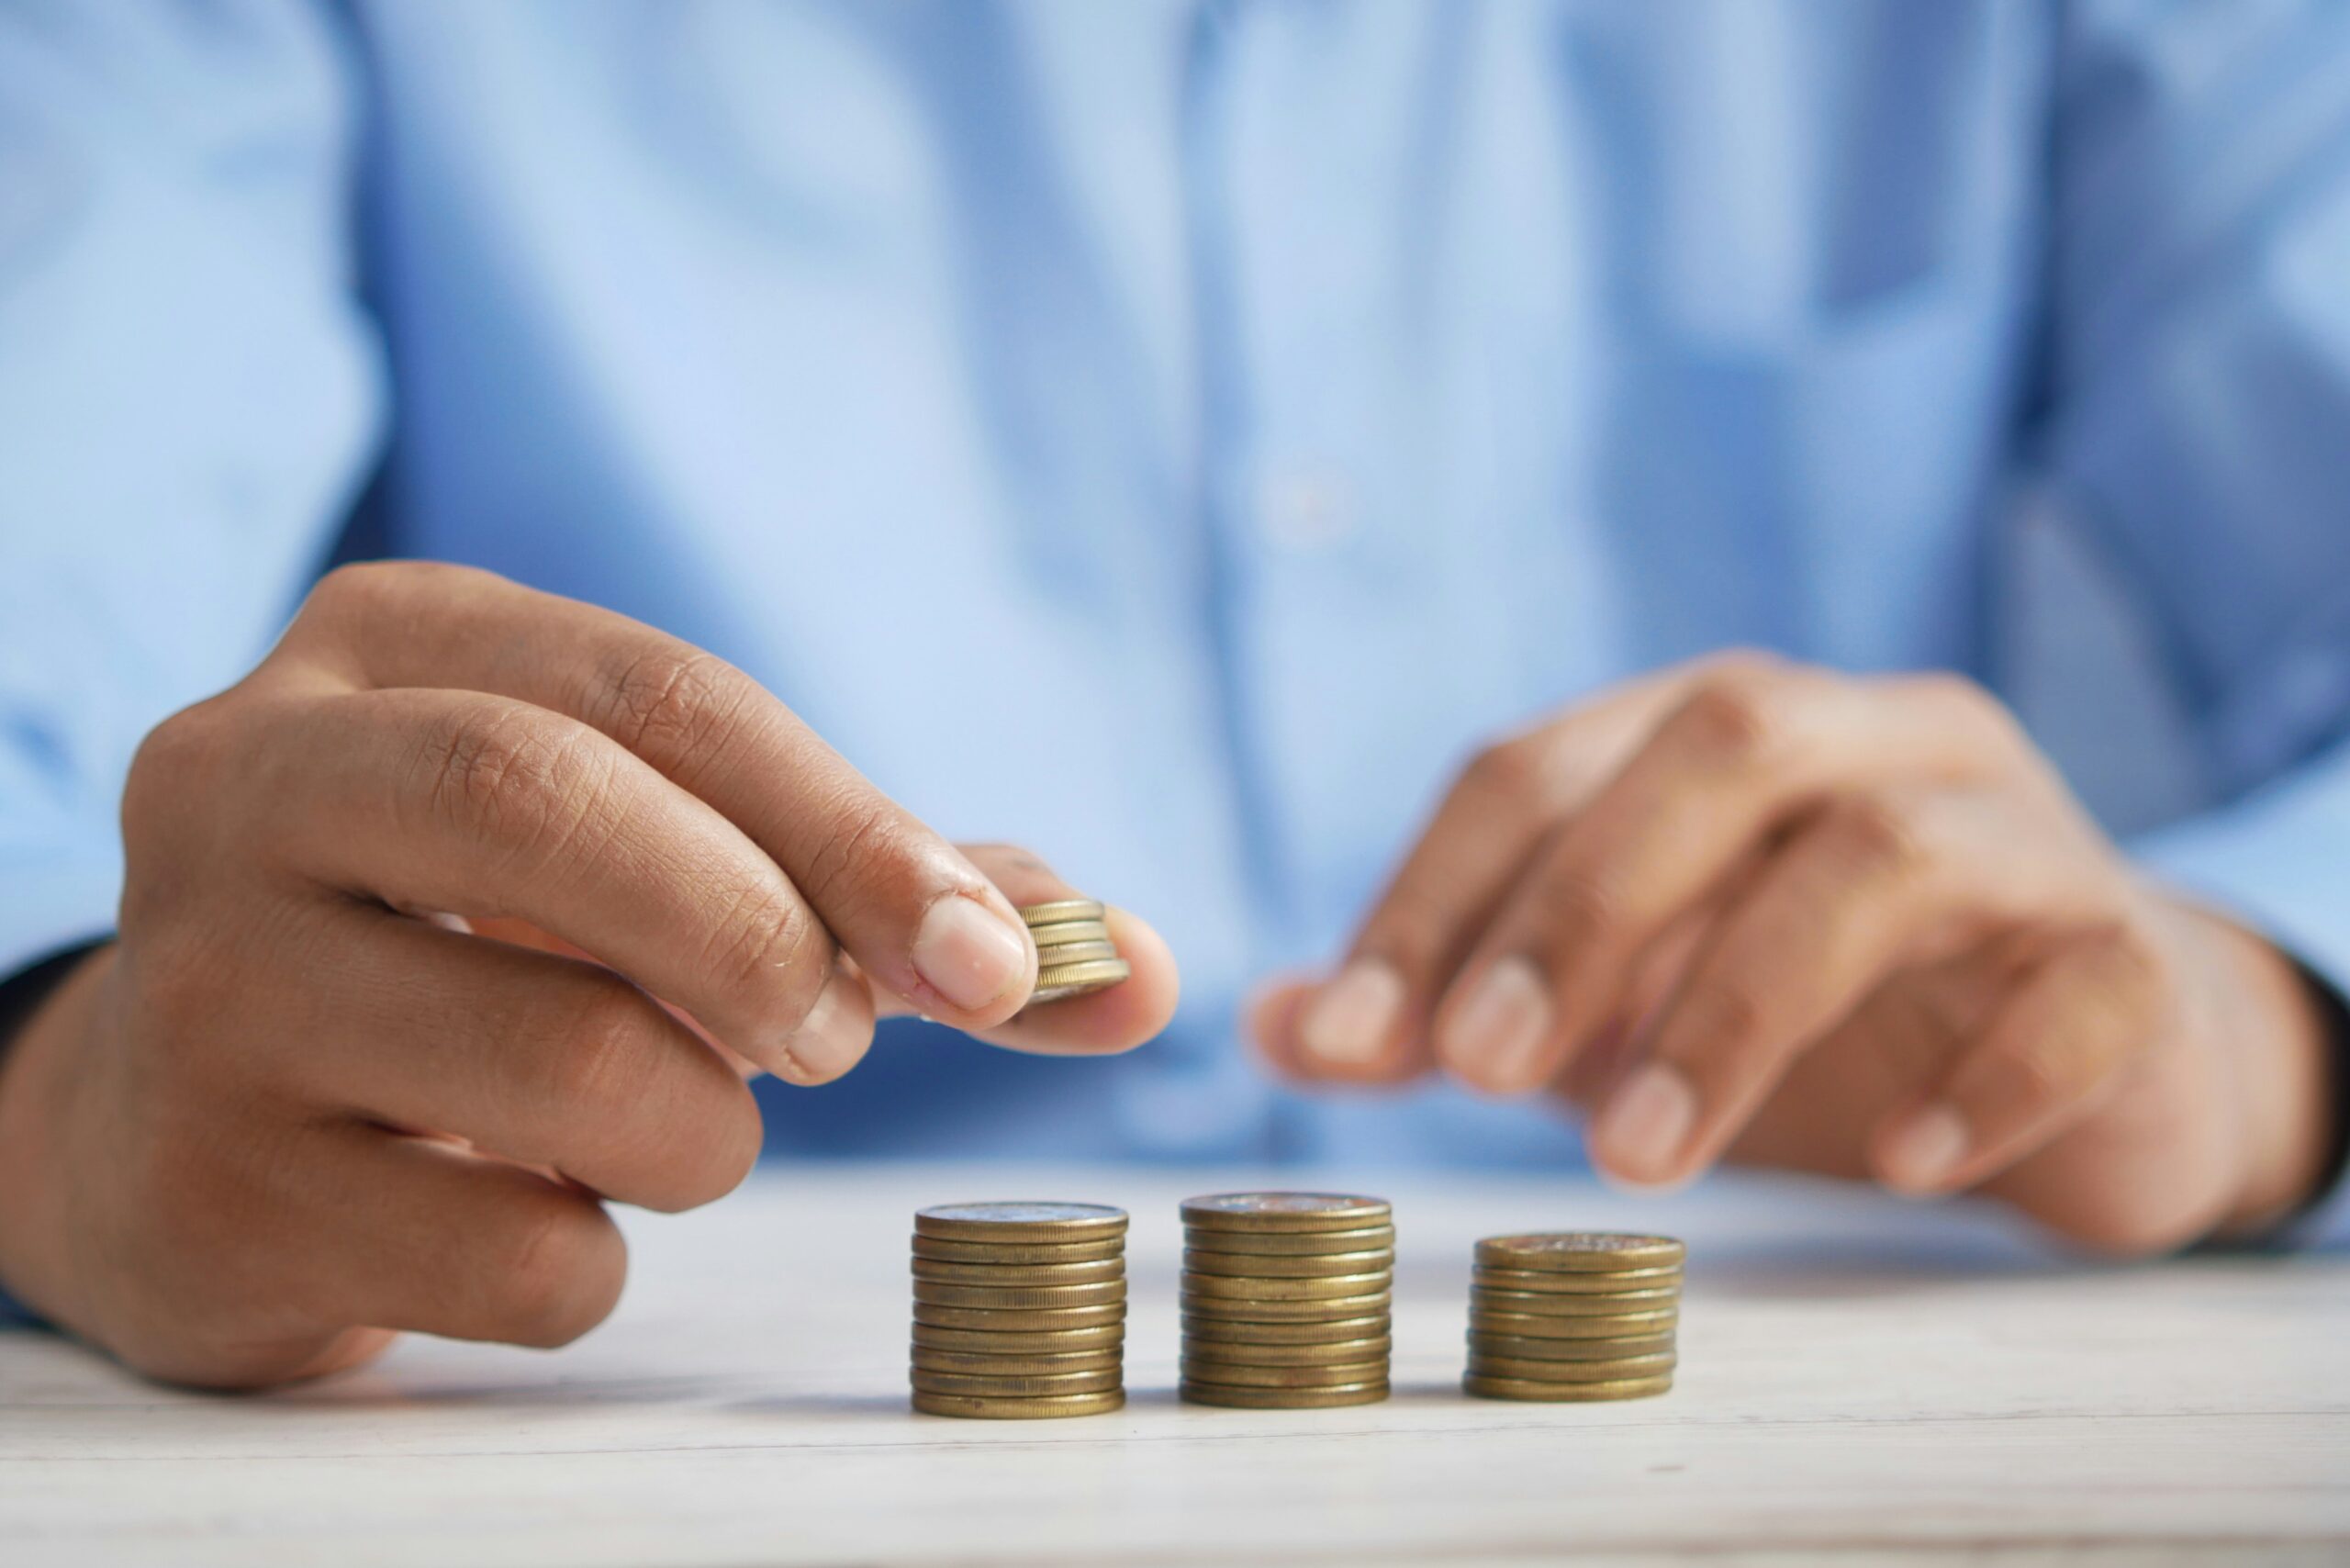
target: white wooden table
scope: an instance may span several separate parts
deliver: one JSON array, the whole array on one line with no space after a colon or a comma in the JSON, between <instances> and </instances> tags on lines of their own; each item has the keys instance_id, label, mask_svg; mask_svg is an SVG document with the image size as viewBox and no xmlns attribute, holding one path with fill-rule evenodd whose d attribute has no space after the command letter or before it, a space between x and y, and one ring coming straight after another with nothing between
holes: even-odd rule
<instances>
[{"instance_id":1,"label":"white wooden table","mask_svg":"<svg viewBox=\"0 0 2350 1568\"><path fill-rule=\"evenodd\" d=\"M1187 1193L1259 1183L1251 1173L885 1167L777 1170L715 1210L677 1219L630 1216L634 1277L615 1320L576 1347L552 1354L411 1339L370 1372L265 1399L194 1396L151 1387L46 1336L0 1336L0 1563L868 1563L1510 1562L1577 1553L1644 1562L1954 1560L2001 1548L2027 1560L2350 1562L2350 1262L2222 1259L2119 1270L2053 1259L1986 1217L1806 1186L1718 1183L1671 1202L1632 1203L1575 1181L1316 1176L1394 1199L1400 1235L1394 1399L1372 1408L1266 1413L1190 1408L1175 1401L1177 1200ZM1040 1196L1121 1203L1134 1211L1127 1410L1064 1422L989 1423L913 1417L904 1404L909 1213L930 1201ZM1666 1228L1691 1245L1678 1387L1662 1400L1551 1407L1471 1400L1457 1391L1471 1239L1517 1227Z\"/></svg>"}]
</instances>

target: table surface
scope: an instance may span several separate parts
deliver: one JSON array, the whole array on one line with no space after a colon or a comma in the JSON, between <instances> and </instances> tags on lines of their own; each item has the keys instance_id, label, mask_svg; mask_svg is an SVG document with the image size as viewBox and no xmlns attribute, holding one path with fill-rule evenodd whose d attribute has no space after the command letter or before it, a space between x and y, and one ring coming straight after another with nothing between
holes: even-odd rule
<instances>
[{"instance_id":1,"label":"table surface","mask_svg":"<svg viewBox=\"0 0 2350 1568\"><path fill-rule=\"evenodd\" d=\"M1628 1200L1577 1180L1316 1175L1313 1182L1392 1196L1399 1230L1394 1398L1378 1406L1316 1412L1211 1411L1175 1400L1177 1201L1187 1193L1270 1183L1259 1172L786 1166L705 1213L673 1218L630 1215L633 1280L611 1323L554 1354L410 1338L367 1372L268 1397L214 1397L155 1388L50 1336L0 1334L0 1562L576 1563L1343 1563L1548 1561L1572 1552L1650 1562L1949 1561L1998 1548L2028 1560L2350 1562L2350 1260L2213 1258L2123 1269L2052 1257L1990 1215L1796 1183L1718 1182L1673 1200ZM1133 1210L1127 1409L1076 1421L992 1423L912 1416L904 1396L909 1214L928 1202L1029 1195L1117 1203ZM1678 1386L1662 1399L1547 1407L1470 1399L1458 1392L1470 1241L1501 1230L1664 1228L1690 1243Z\"/></svg>"}]
</instances>

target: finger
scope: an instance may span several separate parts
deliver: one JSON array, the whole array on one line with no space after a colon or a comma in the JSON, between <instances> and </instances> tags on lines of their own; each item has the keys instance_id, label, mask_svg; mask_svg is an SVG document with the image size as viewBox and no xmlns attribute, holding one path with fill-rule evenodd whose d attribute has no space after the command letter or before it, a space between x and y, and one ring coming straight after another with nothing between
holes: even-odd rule
<instances>
[{"instance_id":1,"label":"finger","mask_svg":"<svg viewBox=\"0 0 2350 1568\"><path fill-rule=\"evenodd\" d=\"M1607 1101L1592 1130L1592 1153L1606 1171L1650 1185L1683 1181L1714 1161L1802 1050L1853 1012L1894 970L1942 958L1985 941L1996 931L2027 924L2056 930L2108 920L2122 904L2120 875L1998 794L1926 789L1850 795L1817 812L1758 872L1747 891L1722 913L1659 1019L1647 1057Z\"/></svg>"},{"instance_id":2,"label":"finger","mask_svg":"<svg viewBox=\"0 0 2350 1568\"><path fill-rule=\"evenodd\" d=\"M717 812L603 736L568 719L506 699L454 690L408 689L342 695L289 707L247 809L270 813L269 832L257 834L294 874L398 906L522 918L610 964L656 995L688 1009L724 1042L770 1070L788 1070L806 1044L797 1038L833 975L833 946L822 925L777 865Z\"/></svg>"},{"instance_id":3,"label":"finger","mask_svg":"<svg viewBox=\"0 0 2350 1568\"><path fill-rule=\"evenodd\" d=\"M565 1345L604 1319L617 1301L626 1275L626 1249L619 1230L592 1196L516 1165L481 1158L449 1144L353 1127L345 1155L330 1164L340 1178L312 1202L300 1291L323 1321L545 1348Z\"/></svg>"},{"instance_id":4,"label":"finger","mask_svg":"<svg viewBox=\"0 0 2350 1568\"><path fill-rule=\"evenodd\" d=\"M1572 1052L1617 1011L1639 954L1691 906L1708 897L1824 792L1897 781L1970 778L2008 759L2012 747L1987 740L2003 723L1961 683L1936 678L1866 681L1781 666L1743 663L1721 666L1689 686L1671 713L1617 775L1560 828L1515 888L1438 1007L1435 1044L1445 1067L1473 1087L1495 1093L1519 1092L1555 1079Z\"/></svg>"},{"instance_id":5,"label":"finger","mask_svg":"<svg viewBox=\"0 0 2350 1568\"><path fill-rule=\"evenodd\" d=\"M1399 1081L1419 1075L1428 1061L1427 1021L1437 997L1536 843L1616 767L1666 707L1684 671L1668 671L1619 688L1563 719L1489 747L1464 768L1370 913L1338 969L1281 1019L1292 1034L1269 1045L1295 1075L1355 1082Z\"/></svg>"},{"instance_id":6,"label":"finger","mask_svg":"<svg viewBox=\"0 0 2350 1568\"><path fill-rule=\"evenodd\" d=\"M1104 919L1118 954L1130 966L1130 978L1105 990L1026 1011L1000 1025L971 1031L983 1041L1015 1050L1047 1055L1105 1055L1133 1048L1161 1033L1172 1018L1180 998L1179 967L1165 941L1142 919L1115 906L1105 906ZM1015 846L964 846L965 852L1014 907L1087 896L1064 880L1040 857ZM921 1011L915 1001L884 992L877 1000L883 1016Z\"/></svg>"},{"instance_id":7,"label":"finger","mask_svg":"<svg viewBox=\"0 0 2350 1568\"><path fill-rule=\"evenodd\" d=\"M1034 982L1034 950L1012 908L967 857L879 791L756 681L714 656L627 617L467 568L407 564L343 569L320 586L305 613L299 649L368 687L458 687L512 698L569 717L602 733L733 823L781 867L868 977L933 1016L968 1029L999 1023L1019 1010Z\"/></svg>"},{"instance_id":8,"label":"finger","mask_svg":"<svg viewBox=\"0 0 2350 1568\"><path fill-rule=\"evenodd\" d=\"M727 1062L631 982L599 965L538 953L386 913L351 907L329 921L316 961L321 983L289 1000L287 1070L310 1098L398 1128L445 1133L516 1161L552 1168L602 1195L650 1208L675 1211L714 1201L738 1185L758 1156L763 1129L749 1092Z\"/></svg>"},{"instance_id":9,"label":"finger","mask_svg":"<svg viewBox=\"0 0 2350 1568\"><path fill-rule=\"evenodd\" d=\"M2097 1109L2124 1063L2147 1047L2168 1013L2164 970L2143 942L2123 928L2107 928L2073 938L2022 981L1990 1024L1922 1096L1884 1120L1872 1138L1871 1163L1886 1184L1920 1195L1974 1186L2034 1152Z\"/></svg>"}]
</instances>

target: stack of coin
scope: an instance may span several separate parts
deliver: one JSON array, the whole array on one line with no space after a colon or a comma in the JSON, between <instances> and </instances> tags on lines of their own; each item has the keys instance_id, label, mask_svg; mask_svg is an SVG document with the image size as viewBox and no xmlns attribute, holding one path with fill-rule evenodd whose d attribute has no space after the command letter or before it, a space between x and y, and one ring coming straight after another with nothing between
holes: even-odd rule
<instances>
[{"instance_id":1,"label":"stack of coin","mask_svg":"<svg viewBox=\"0 0 2350 1568\"><path fill-rule=\"evenodd\" d=\"M1380 1199L1324 1193L1254 1193L1194 1197L1181 1205L1187 1234L1182 1280L1181 1398L1194 1403L1259 1408L1317 1408L1373 1403L1388 1396L1394 1229L1389 1204Z\"/></svg>"},{"instance_id":2,"label":"stack of coin","mask_svg":"<svg viewBox=\"0 0 2350 1568\"><path fill-rule=\"evenodd\" d=\"M1126 1301L1124 1251L1128 1215L1115 1207L1077 1204L1023 1202L948 1204L917 1212L912 1240L912 1399L916 1411L971 1417L1029 1418L1089 1415L1117 1409L1124 1405L1122 1364Z\"/></svg>"},{"instance_id":3,"label":"stack of coin","mask_svg":"<svg viewBox=\"0 0 2350 1568\"><path fill-rule=\"evenodd\" d=\"M1036 985L1027 1005L1039 1005L1106 989L1129 978L1131 968L1118 954L1105 922L1105 909L1100 902L1085 900L1062 900L1023 907L1018 911L1038 948L1039 969Z\"/></svg>"},{"instance_id":4,"label":"stack of coin","mask_svg":"<svg viewBox=\"0 0 2350 1568\"><path fill-rule=\"evenodd\" d=\"M1464 1390L1483 1397L1535 1401L1595 1401L1629 1399L1665 1393L1672 1385L1684 1247L1671 1238L1609 1233L1551 1233L1493 1237L1475 1243Z\"/></svg>"}]
</instances>

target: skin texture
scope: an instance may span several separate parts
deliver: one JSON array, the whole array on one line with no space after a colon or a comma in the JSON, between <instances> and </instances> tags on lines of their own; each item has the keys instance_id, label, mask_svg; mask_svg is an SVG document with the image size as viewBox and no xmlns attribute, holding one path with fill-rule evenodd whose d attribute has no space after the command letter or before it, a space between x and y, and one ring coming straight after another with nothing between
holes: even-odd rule
<instances>
[{"instance_id":1,"label":"skin texture","mask_svg":"<svg viewBox=\"0 0 2350 1568\"><path fill-rule=\"evenodd\" d=\"M1299 1082L1392 1086L1437 1071L1489 1095L1544 1095L1591 1119L1590 1146L1603 1173L1637 1187L1678 1186L1723 1159L1874 1181L1921 1197L1980 1189L2090 1249L2140 1255L2274 1222L2319 1182L2330 1135L2322 1023L2296 970L2255 935L2149 885L2103 836L1995 699L1953 677L1855 678L1741 654L1681 667L1608 691L1480 755L1454 784L1332 975L1277 980L1251 1006L1251 1031L1275 1069Z\"/></svg>"},{"instance_id":2,"label":"skin texture","mask_svg":"<svg viewBox=\"0 0 2350 1568\"><path fill-rule=\"evenodd\" d=\"M876 1016L915 1010L1014 1050L1087 1055L1133 1047L1161 1029L1176 1005L1176 969L1162 941L1131 914L1109 914L1132 980L1020 1018L1037 961L1013 906L1078 894L1033 855L1003 846L953 846L877 791L762 688L714 658L632 621L463 568L406 563L342 568L321 583L280 645L244 682L158 726L135 760L122 810L128 871L118 941L86 958L25 1025L0 1068L0 1278L35 1310L151 1375L200 1385L253 1387L360 1364L403 1329L554 1347L599 1323L619 1297L626 1260L607 1201L671 1211L711 1202L737 1186L758 1154L762 1127L744 1077L759 1070L810 1086L845 1073L867 1049Z\"/></svg>"}]
</instances>

